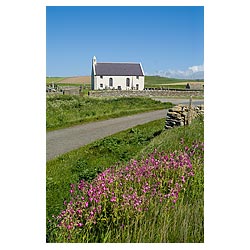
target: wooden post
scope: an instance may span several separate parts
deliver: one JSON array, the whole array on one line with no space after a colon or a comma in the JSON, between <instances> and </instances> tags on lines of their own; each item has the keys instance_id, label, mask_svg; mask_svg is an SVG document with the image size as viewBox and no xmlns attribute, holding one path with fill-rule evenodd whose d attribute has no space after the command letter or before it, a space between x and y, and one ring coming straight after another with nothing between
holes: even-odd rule
<instances>
[{"instance_id":1,"label":"wooden post","mask_svg":"<svg viewBox=\"0 0 250 250\"><path fill-rule=\"evenodd\" d=\"M192 96L190 96L189 103L188 118L188 125L190 125L192 120Z\"/></svg>"}]
</instances>

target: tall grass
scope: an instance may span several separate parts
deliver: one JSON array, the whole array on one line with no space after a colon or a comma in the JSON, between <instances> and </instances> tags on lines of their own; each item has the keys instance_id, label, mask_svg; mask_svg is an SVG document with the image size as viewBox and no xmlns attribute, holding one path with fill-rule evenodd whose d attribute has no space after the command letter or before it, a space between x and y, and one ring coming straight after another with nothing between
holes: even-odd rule
<instances>
[{"instance_id":1,"label":"tall grass","mask_svg":"<svg viewBox=\"0 0 250 250\"><path fill-rule=\"evenodd\" d=\"M64 209L48 221L48 242L177 242L204 242L204 223L203 198L204 188L203 153L204 149L203 142L203 119L200 117L189 126L165 131L151 141L135 159L126 164L114 165L101 172L91 181L81 181L71 184L69 191L70 197L65 203ZM173 138L178 139L171 142Z\"/></svg>"},{"instance_id":2,"label":"tall grass","mask_svg":"<svg viewBox=\"0 0 250 250\"><path fill-rule=\"evenodd\" d=\"M171 107L173 105L170 103L162 103L158 101L155 101L149 98L93 98L81 96L59 95L53 95L47 96L46 109L46 126L47 130L57 129L88 122L123 116L148 111L167 108Z\"/></svg>"},{"instance_id":3,"label":"tall grass","mask_svg":"<svg viewBox=\"0 0 250 250\"><path fill-rule=\"evenodd\" d=\"M203 143L195 142L192 148L185 147L183 151L176 151L168 155L163 152L159 153L156 150L140 161L132 160L128 165L120 167L110 167L96 177L93 181L89 183L82 180L76 185L72 184L70 189L71 197L70 201L65 203L65 208L55 219L50 221L51 231L50 238L60 242L155 242L182 242L196 240L197 236L193 239L188 230L189 224L186 213L189 197L184 194L192 195L193 177L198 170L198 165L194 168L192 162L197 160L201 163L203 159ZM178 220L173 219L178 213ZM156 233L155 228L159 230L159 234ZM83 239L87 234L89 238ZM178 210L174 208L180 206ZM180 198L180 204L177 204ZM193 231L196 224L194 223Z\"/></svg>"},{"instance_id":4,"label":"tall grass","mask_svg":"<svg viewBox=\"0 0 250 250\"><path fill-rule=\"evenodd\" d=\"M97 174L103 171L107 168L119 162L121 164L127 163L131 158L135 158L137 154L151 142L157 136L162 133L164 126L164 119L153 121L146 124L140 125L128 130L120 132L116 134L97 141L85 146L60 156L47 162L46 171L46 197L47 215L49 218L53 214L59 213L60 210L63 209L63 202L65 199L69 199L69 194L68 189L71 183L75 183L83 179L87 181L90 181L95 178Z\"/></svg>"}]
</instances>

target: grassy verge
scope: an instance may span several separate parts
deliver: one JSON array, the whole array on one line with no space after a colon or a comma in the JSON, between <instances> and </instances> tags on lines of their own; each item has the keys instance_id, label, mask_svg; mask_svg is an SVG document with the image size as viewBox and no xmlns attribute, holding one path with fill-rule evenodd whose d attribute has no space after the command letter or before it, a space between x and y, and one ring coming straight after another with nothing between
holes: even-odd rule
<instances>
[{"instance_id":1,"label":"grassy verge","mask_svg":"<svg viewBox=\"0 0 250 250\"><path fill-rule=\"evenodd\" d=\"M74 125L100 120L102 120L124 116L149 111L160 109L165 109L171 107L171 103L162 103L158 101L155 101L149 98L93 98L82 96L58 95L47 96L46 109L46 126L47 130L51 130L68 127Z\"/></svg>"},{"instance_id":2,"label":"grassy verge","mask_svg":"<svg viewBox=\"0 0 250 250\"><path fill-rule=\"evenodd\" d=\"M47 163L47 213L50 217L52 213L58 214L58 210L62 210L64 198L69 202L62 215L69 213L66 222L67 228L59 227L52 223L48 230L48 241L53 242L204 242L204 223L203 194L204 184L203 159L201 147L204 135L203 118L199 117L189 127L179 127L171 130L163 131L164 119L131 129L103 139L77 150L73 151ZM102 178L105 168L107 177L110 171L123 174L115 181L115 175L111 175L113 181L108 181L109 188L115 189L107 201L102 201L105 208L104 212L97 216L95 221L88 221L84 228L78 220L77 226L71 226L71 218L73 211L85 212L90 214L96 212L92 209L94 205L92 200L90 208L77 210L77 206L83 202L78 200L85 191L80 191L80 196L74 196L74 187L69 183L77 183L80 178L89 182L94 188L97 183L98 187L103 186L99 182ZM117 196L120 202L126 191L136 187L137 192L131 202L135 201L139 197L143 200L148 202L147 210L143 212L135 208L135 203L130 204L123 212L123 206L113 195ZM140 169L150 166L157 170L161 166L167 166L171 163L174 167L171 171L155 171L152 179L150 176L142 175L140 184L136 179L127 180ZM157 184L160 191L170 195L170 199L164 199L158 193L154 195L144 192L149 196L145 196L138 190L153 187L153 183ZM177 194L177 202L170 194L180 183L182 179L181 189L175 190ZM135 169L130 174L124 175L132 165ZM168 157L157 156L156 151L165 153ZM192 163L192 168L184 168L179 166L186 166L187 162ZM166 186L166 180L172 180L173 186ZM108 168L116 162L120 162L114 169ZM130 158L138 159L128 164ZM79 221L89 220L90 219L85 217ZM94 178L99 172L99 180ZM145 160L139 159L150 159L150 164ZM119 189L117 185L125 186ZM61 217L56 219L60 221ZM185 182L183 180L185 174ZM182 160L184 165L181 165Z\"/></svg>"},{"instance_id":3,"label":"grassy verge","mask_svg":"<svg viewBox=\"0 0 250 250\"><path fill-rule=\"evenodd\" d=\"M47 209L47 215L50 216L55 213L58 213L63 207L63 200L69 198L69 191L70 183L78 182L81 178L89 181L93 179L96 175L113 164L118 162L123 163L128 162L131 158L135 157L137 153L150 143L151 140L163 131L165 118L160 120L151 122L116 134L90 144L65 154L57 158L47 162L46 172L47 190L46 188L47 203L46 201Z\"/></svg>"},{"instance_id":4,"label":"grassy verge","mask_svg":"<svg viewBox=\"0 0 250 250\"><path fill-rule=\"evenodd\" d=\"M78 87L82 86L82 87L87 89L90 90L91 88L91 87L90 83L57 83L58 86L63 87Z\"/></svg>"}]
</instances>

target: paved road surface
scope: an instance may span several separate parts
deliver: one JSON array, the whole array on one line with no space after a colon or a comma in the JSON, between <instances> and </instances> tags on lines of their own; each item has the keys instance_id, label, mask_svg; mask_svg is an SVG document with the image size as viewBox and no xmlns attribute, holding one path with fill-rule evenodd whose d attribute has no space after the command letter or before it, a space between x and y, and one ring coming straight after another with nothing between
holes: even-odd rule
<instances>
[{"instance_id":1,"label":"paved road surface","mask_svg":"<svg viewBox=\"0 0 250 250\"><path fill-rule=\"evenodd\" d=\"M103 121L88 123L89 124L80 125L64 129L57 130L46 133L46 160L49 160L55 157L90 143L94 141L135 126L166 117L167 110L158 110L125 117L117 118Z\"/></svg>"},{"instance_id":2,"label":"paved road surface","mask_svg":"<svg viewBox=\"0 0 250 250\"><path fill-rule=\"evenodd\" d=\"M172 102L174 104L183 104L188 105L189 103L189 99L182 99L168 98L164 98L158 97L160 98L152 98L152 99L163 102ZM202 99L193 99L192 101L192 105L199 105L204 104L204 100Z\"/></svg>"}]
</instances>

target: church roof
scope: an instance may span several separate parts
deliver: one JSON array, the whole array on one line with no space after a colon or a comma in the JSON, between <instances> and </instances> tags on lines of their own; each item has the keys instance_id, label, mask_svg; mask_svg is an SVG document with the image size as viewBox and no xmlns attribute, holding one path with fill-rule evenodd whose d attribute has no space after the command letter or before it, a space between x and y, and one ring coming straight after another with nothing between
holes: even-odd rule
<instances>
[{"instance_id":1,"label":"church roof","mask_svg":"<svg viewBox=\"0 0 250 250\"><path fill-rule=\"evenodd\" d=\"M96 63L95 66L95 71L97 76L103 75L106 76L143 76L144 74L140 63Z\"/></svg>"}]
</instances>

